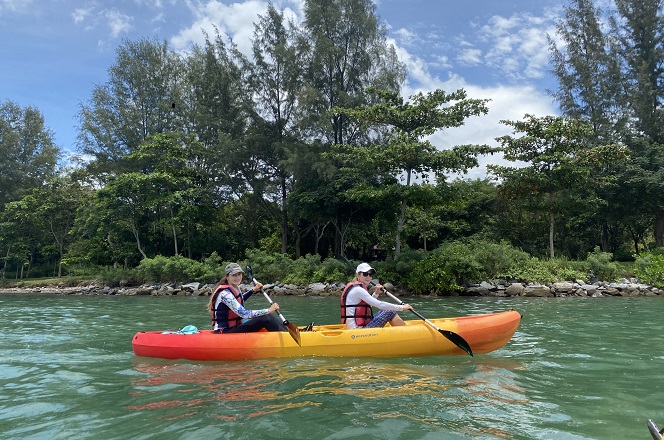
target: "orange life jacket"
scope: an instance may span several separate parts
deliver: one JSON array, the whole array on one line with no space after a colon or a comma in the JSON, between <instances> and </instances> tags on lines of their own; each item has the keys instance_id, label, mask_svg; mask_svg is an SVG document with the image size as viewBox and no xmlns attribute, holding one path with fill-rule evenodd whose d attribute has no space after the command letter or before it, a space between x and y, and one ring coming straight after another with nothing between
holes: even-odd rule
<instances>
[{"instance_id":1,"label":"orange life jacket","mask_svg":"<svg viewBox=\"0 0 664 440\"><path fill-rule=\"evenodd\" d=\"M340 299L341 315L341 321L344 325L349 318L354 318L357 326L362 327L368 324L373 317L372 307L369 304L362 300L357 304L347 304L347 299L348 293L353 286L361 285L364 289L364 284L360 282L351 282L346 285ZM347 315L347 309L353 307L356 309L353 315Z\"/></svg>"},{"instance_id":2,"label":"orange life jacket","mask_svg":"<svg viewBox=\"0 0 664 440\"><path fill-rule=\"evenodd\" d=\"M211 311L213 328L216 322L220 329L233 327L238 325L242 322L242 318L229 308L224 302L220 302L219 306ZM242 295L237 289L230 285L219 285L215 290L213 294L212 301L213 306L216 305L217 297L223 290L227 289L231 291L238 302L242 305L244 305L244 300Z\"/></svg>"}]
</instances>

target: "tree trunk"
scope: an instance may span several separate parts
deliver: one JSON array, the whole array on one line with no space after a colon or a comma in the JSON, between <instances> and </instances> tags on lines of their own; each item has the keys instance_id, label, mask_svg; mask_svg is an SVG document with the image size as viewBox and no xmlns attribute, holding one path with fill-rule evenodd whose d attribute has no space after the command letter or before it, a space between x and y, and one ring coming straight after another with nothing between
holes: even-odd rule
<instances>
[{"instance_id":1,"label":"tree trunk","mask_svg":"<svg viewBox=\"0 0 664 440\"><path fill-rule=\"evenodd\" d=\"M60 278L62 273L62 263L64 250L63 248L63 244L61 243L60 242L59 251L58 268L57 273L57 277Z\"/></svg>"},{"instance_id":2,"label":"tree trunk","mask_svg":"<svg viewBox=\"0 0 664 440\"><path fill-rule=\"evenodd\" d=\"M140 252L143 258L144 259L148 258L142 247L138 231L133 221L131 221L131 228L136 241L138 251Z\"/></svg>"},{"instance_id":3,"label":"tree trunk","mask_svg":"<svg viewBox=\"0 0 664 440\"><path fill-rule=\"evenodd\" d=\"M610 252L609 233L608 225L606 223L602 225L601 236L600 243L601 241L601 250L604 252Z\"/></svg>"},{"instance_id":4,"label":"tree trunk","mask_svg":"<svg viewBox=\"0 0 664 440\"><path fill-rule=\"evenodd\" d=\"M550 225L549 236L550 258L554 260L554 229L555 223L554 216L553 212L550 212Z\"/></svg>"},{"instance_id":5,"label":"tree trunk","mask_svg":"<svg viewBox=\"0 0 664 440\"><path fill-rule=\"evenodd\" d=\"M407 196L404 195L401 202L400 214L399 215L397 229L394 259L396 260L400 253L401 238L401 234L405 221L405 215L407 204ZM407 173L407 179L405 187L407 191L410 186L411 180L411 173L410 169Z\"/></svg>"},{"instance_id":6,"label":"tree trunk","mask_svg":"<svg viewBox=\"0 0 664 440\"><path fill-rule=\"evenodd\" d=\"M5 279L5 276L9 258L11 246L8 246L7 252L3 267L2 274L2 279Z\"/></svg>"},{"instance_id":7,"label":"tree trunk","mask_svg":"<svg viewBox=\"0 0 664 440\"><path fill-rule=\"evenodd\" d=\"M664 246L664 210L658 208L655 212L654 235L655 244L658 248Z\"/></svg>"},{"instance_id":8,"label":"tree trunk","mask_svg":"<svg viewBox=\"0 0 664 440\"><path fill-rule=\"evenodd\" d=\"M287 254L288 236L288 213L286 207L287 190L286 187L286 178L282 177L281 181L282 215L281 228L282 254Z\"/></svg>"}]
</instances>

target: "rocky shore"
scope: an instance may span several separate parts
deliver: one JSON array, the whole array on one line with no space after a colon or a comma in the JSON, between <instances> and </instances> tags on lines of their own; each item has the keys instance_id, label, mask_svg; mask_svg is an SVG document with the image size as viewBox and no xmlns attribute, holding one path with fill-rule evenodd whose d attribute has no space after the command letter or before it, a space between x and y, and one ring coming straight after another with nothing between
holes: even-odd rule
<instances>
[{"instance_id":1,"label":"rocky shore","mask_svg":"<svg viewBox=\"0 0 664 440\"><path fill-rule=\"evenodd\" d=\"M468 285L461 291L448 293L449 296L519 297L614 297L657 296L664 295L664 290L641 283L635 279L623 279L619 282L586 282L582 280L559 282L547 284L530 284L501 280L485 281L479 284ZM115 287L92 284L74 287L67 287L59 285L27 288L23 287L0 288L0 293L29 293L75 295L178 296L210 296L215 285L194 282L185 284L161 284L134 286L119 286ZM340 296L344 283L314 283L306 285L299 285L276 283L264 285L264 289L271 295L320 296ZM411 296L410 292L406 289L386 284L387 289L399 296ZM242 291L251 287L243 284Z\"/></svg>"}]
</instances>

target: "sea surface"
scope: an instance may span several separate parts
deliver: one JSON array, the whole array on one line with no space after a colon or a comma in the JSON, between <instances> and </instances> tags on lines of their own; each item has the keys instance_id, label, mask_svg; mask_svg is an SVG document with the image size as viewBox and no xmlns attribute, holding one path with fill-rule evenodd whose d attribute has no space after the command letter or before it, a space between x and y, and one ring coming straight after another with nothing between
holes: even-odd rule
<instances>
[{"instance_id":1,"label":"sea surface","mask_svg":"<svg viewBox=\"0 0 664 440\"><path fill-rule=\"evenodd\" d=\"M664 297L619 298L404 298L426 317L446 317L516 309L524 316L518 331L505 347L485 355L386 359L368 358L310 358L225 362L198 362L135 357L130 344L137 331L178 329L191 324L203 329L210 326L205 297L145 297L15 294L0 294L0 438L5 439L426 439L651 439L645 424L649 418L664 427ZM338 322L338 298L308 297L276 297L286 318L300 326ZM265 299L254 295L247 306L265 308Z\"/></svg>"}]
</instances>

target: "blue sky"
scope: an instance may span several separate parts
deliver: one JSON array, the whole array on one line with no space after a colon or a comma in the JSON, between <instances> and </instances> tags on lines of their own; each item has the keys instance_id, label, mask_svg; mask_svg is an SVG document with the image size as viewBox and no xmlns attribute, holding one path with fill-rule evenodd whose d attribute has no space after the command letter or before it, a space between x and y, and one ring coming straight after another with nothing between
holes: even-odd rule
<instances>
[{"instance_id":1,"label":"blue sky","mask_svg":"<svg viewBox=\"0 0 664 440\"><path fill-rule=\"evenodd\" d=\"M267 3L263 1L149 0L0 0L0 57L3 67L0 71L0 101L10 100L22 106L34 106L43 113L47 127L53 131L56 143L66 151L74 151L79 104L89 100L93 86L107 82L107 69L115 62L115 52L122 39L137 40L145 37L168 41L172 49L186 51L193 43L203 43L202 28L213 34L213 26L231 35L241 49L247 49L257 15L265 12ZM546 91L557 87L550 71L547 34L556 40L554 22L561 15L562 6L560 0L378 0L376 4L378 17L388 27L388 36L409 70L404 96L440 89L450 92L463 87L471 98L490 98L489 115L469 119L464 126L435 134L431 141L441 149L460 144L477 143L496 145L495 137L510 133L507 126L498 123L502 119L519 120L526 114L542 116L559 112ZM273 4L296 17L301 16L302 1L275 0ZM486 162L500 160L493 156L482 159L482 166L471 173L468 177L482 177Z\"/></svg>"}]
</instances>

